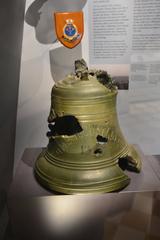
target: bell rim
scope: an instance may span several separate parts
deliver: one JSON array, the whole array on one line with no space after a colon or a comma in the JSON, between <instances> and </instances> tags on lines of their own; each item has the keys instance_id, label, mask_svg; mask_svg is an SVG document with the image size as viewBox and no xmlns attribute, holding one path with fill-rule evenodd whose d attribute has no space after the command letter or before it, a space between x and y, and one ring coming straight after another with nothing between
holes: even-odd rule
<instances>
[{"instance_id":1,"label":"bell rim","mask_svg":"<svg viewBox=\"0 0 160 240\"><path fill-rule=\"evenodd\" d=\"M54 182L48 178L46 178L46 176L42 174L41 174L36 168L34 172L36 178L41 185L46 188L50 191L59 193L64 194L74 195L87 194L93 194L97 193L98 194L109 193L117 191L120 191L128 185L129 185L130 181L130 178L125 174L124 174L120 177L116 179L111 179L109 182L108 180L103 182L98 183L94 183L86 185L74 185L76 184L71 185L71 184L65 185L55 181Z\"/></svg>"},{"instance_id":2,"label":"bell rim","mask_svg":"<svg viewBox=\"0 0 160 240\"><path fill-rule=\"evenodd\" d=\"M45 160L45 164L47 164L47 168L51 168L49 167L52 166L52 168L56 168L57 166L46 160L44 156L44 152L42 153L41 153L37 160L35 164L34 172L36 178L41 185L50 190L53 191L66 194L76 194L97 193L105 193L110 192L119 191L125 187L129 184L130 180L129 178L119 166L117 161L113 161L112 165L103 167L100 168L99 171L106 171L106 178L104 178L104 179L100 177L95 181L87 182L83 183L79 182L79 184L75 183L74 180L72 182L68 181L70 180L64 181L58 175L59 179L54 176L48 172L47 171L45 172L44 168L39 166L38 165L39 161L41 161L41 159ZM82 173L86 171L87 172L94 173L92 172L99 170L93 169L87 169L87 167L84 171L84 169L78 170ZM109 173L112 167L116 169L118 173L117 176L112 175L113 172ZM77 170L71 168L67 170L70 171L75 171ZM63 165L60 168L60 166L57 168L63 171ZM55 177L56 180L53 180L54 178Z\"/></svg>"}]
</instances>

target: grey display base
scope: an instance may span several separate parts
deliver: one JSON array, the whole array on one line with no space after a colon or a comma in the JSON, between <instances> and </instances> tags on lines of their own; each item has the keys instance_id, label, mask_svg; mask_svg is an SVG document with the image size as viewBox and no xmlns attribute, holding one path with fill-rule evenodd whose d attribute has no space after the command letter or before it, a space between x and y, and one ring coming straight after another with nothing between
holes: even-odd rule
<instances>
[{"instance_id":1,"label":"grey display base","mask_svg":"<svg viewBox=\"0 0 160 240\"><path fill-rule=\"evenodd\" d=\"M42 148L28 148L30 149L26 149L24 153L17 169L16 174L12 183L9 196L12 197L33 197L48 196L57 195L57 193L54 193L47 190L40 185L37 181L34 176L33 168L38 155L39 155L42 150ZM153 191L160 190L160 159L157 158L153 156L144 156L137 146L136 147L140 154L142 159L142 168L141 173L137 173L126 171L124 172L130 177L131 181L130 184L122 191L120 192L147 191Z\"/></svg>"},{"instance_id":2,"label":"grey display base","mask_svg":"<svg viewBox=\"0 0 160 240\"><path fill-rule=\"evenodd\" d=\"M138 239L142 240L151 239L160 239L160 234L159 230L160 222L160 213L159 209L160 203L160 192L155 192L160 190L160 158L155 156L144 156L141 152L142 160L142 171L138 174L131 172L126 172L131 179L130 185L119 193L96 194L78 195L55 195L40 186L34 177L33 170L34 164L38 155L43 150L40 148L26 149L18 168L12 184L8 198L8 206L11 224L10 240L33 240L37 239L42 240L97 240L103 240L107 239L111 240Z\"/></svg>"}]
</instances>

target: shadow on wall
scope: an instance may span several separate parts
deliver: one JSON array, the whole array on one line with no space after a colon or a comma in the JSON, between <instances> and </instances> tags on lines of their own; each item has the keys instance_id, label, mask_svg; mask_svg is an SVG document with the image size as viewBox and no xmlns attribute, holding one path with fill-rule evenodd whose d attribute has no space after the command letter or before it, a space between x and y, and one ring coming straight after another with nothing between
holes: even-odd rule
<instances>
[{"instance_id":1,"label":"shadow on wall","mask_svg":"<svg viewBox=\"0 0 160 240\"><path fill-rule=\"evenodd\" d=\"M41 43L45 44L49 44L53 43L57 41L56 32L55 34L54 20L53 16L54 12L64 12L81 11L84 6L85 5L87 0L67 0L69 1L63 0L35 0L30 6L27 11L26 14L25 19L26 23L27 23L35 28L36 39Z\"/></svg>"},{"instance_id":2,"label":"shadow on wall","mask_svg":"<svg viewBox=\"0 0 160 240\"><path fill-rule=\"evenodd\" d=\"M68 0L70 1L62 0L35 0L29 7L26 13L25 18L26 23L34 27L35 29L35 35L38 42L44 44L51 44L57 42L57 39L55 31L54 22L54 18L53 16L54 12L64 12L81 11L86 4L87 0ZM67 73L73 72L74 68L74 60L82 58L82 50L80 45L73 49L70 49L63 47L55 49L53 44L53 50L50 50L50 63L51 75L55 82L59 80L64 78Z\"/></svg>"}]
</instances>

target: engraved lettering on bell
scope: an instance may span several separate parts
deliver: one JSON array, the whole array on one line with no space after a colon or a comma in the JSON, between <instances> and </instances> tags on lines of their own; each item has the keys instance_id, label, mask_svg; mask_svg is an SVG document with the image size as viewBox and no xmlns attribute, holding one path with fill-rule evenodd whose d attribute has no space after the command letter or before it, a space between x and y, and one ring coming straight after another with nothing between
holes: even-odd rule
<instances>
[{"instance_id":1,"label":"engraved lettering on bell","mask_svg":"<svg viewBox=\"0 0 160 240\"><path fill-rule=\"evenodd\" d=\"M51 96L51 106L48 120L49 124L49 130L47 134L49 141L47 148L41 153L36 162L35 167L35 174L40 183L47 188L51 190L68 194L93 193L101 193L110 192L122 189L129 184L130 180L123 170L127 169L132 171L139 172L141 168L141 161L138 153L133 146L127 143L120 129L117 116L116 107L116 98L118 91L111 78L106 71L100 70L89 70L84 59L75 61L75 74L70 74L64 79L58 82L53 86Z\"/></svg>"}]
</instances>

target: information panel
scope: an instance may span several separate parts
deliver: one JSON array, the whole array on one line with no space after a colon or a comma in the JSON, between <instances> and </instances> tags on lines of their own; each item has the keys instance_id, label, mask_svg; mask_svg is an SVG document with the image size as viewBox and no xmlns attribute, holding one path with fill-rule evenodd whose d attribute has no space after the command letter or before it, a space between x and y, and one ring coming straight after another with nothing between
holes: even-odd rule
<instances>
[{"instance_id":1,"label":"information panel","mask_svg":"<svg viewBox=\"0 0 160 240\"><path fill-rule=\"evenodd\" d=\"M106 63L110 64L114 63L121 64L128 63L130 55L131 47L131 31L133 6L132 1L124 0L118 1L120 0L94 0L89 3L90 26L89 29L89 37L90 43L89 52L90 64L101 64Z\"/></svg>"}]
</instances>

